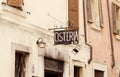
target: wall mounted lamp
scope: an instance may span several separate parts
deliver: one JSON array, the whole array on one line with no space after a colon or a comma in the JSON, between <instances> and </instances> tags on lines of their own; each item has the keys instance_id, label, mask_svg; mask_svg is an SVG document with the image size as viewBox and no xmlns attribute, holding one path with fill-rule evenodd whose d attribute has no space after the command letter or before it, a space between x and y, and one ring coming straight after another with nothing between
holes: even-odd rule
<instances>
[{"instance_id":1,"label":"wall mounted lamp","mask_svg":"<svg viewBox=\"0 0 120 77\"><path fill-rule=\"evenodd\" d=\"M46 45L46 43L42 41L44 40L42 38L38 38L38 41L37 39L36 44L39 46L37 47L44 48Z\"/></svg>"}]
</instances>

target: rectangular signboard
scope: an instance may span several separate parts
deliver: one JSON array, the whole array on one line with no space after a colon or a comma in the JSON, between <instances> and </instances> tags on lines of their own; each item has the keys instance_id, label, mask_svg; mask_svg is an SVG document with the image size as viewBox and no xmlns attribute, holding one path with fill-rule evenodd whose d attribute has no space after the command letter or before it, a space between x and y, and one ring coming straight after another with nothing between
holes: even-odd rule
<instances>
[{"instance_id":1,"label":"rectangular signboard","mask_svg":"<svg viewBox=\"0 0 120 77\"><path fill-rule=\"evenodd\" d=\"M78 31L76 30L63 30L59 31L54 31L54 43L55 45L62 44L78 44Z\"/></svg>"}]
</instances>

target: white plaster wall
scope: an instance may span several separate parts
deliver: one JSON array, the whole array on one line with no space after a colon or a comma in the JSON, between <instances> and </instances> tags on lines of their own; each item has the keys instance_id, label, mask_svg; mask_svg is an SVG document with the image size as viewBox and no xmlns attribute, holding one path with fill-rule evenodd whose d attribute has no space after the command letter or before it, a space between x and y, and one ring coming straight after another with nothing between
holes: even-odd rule
<instances>
[{"instance_id":1,"label":"white plaster wall","mask_svg":"<svg viewBox=\"0 0 120 77\"><path fill-rule=\"evenodd\" d=\"M43 56L39 56L38 63L38 69L39 67L38 72L38 77L44 77L44 57Z\"/></svg>"},{"instance_id":2,"label":"white plaster wall","mask_svg":"<svg viewBox=\"0 0 120 77\"><path fill-rule=\"evenodd\" d=\"M54 46L52 41L53 39L53 36L47 35L41 32L35 30L35 31L31 29L27 29L19 26L24 26L22 25L21 25L11 22L7 20L3 19L0 18L0 37L1 35L0 42L0 51L2 54L0 57L0 62L1 60L0 66L1 64L0 69L1 67L0 72L0 76L5 77L13 77L14 75L14 58L13 60L14 53L12 51L12 43L20 44L21 45L31 48L29 60L29 68L27 69L28 73L29 73L27 77L31 77L32 75L35 76L42 77L40 76L44 77L44 55L42 54L47 54L53 58L57 59L61 58L59 59L65 60L64 68L65 70L63 76L65 77L69 77L69 49L68 51L69 47L67 46ZM43 49L37 47L36 42L39 37L43 38L44 40L47 44L47 46ZM32 73L32 67L34 64L34 73ZM50 40L51 38L52 40Z\"/></svg>"},{"instance_id":3,"label":"white plaster wall","mask_svg":"<svg viewBox=\"0 0 120 77\"><path fill-rule=\"evenodd\" d=\"M79 66L82 68L82 75L83 77L87 77L91 76L88 74L92 74L92 68L88 67L89 53L89 48L85 46L81 46L81 47L78 53L74 54L73 49L79 46L73 45L59 45L57 46L52 46L54 47L49 46L48 48L48 46L41 50L40 48L39 52L39 56L42 57L46 56L52 58L64 61L65 62L64 69L63 77L73 77L74 73L74 65ZM40 69L43 69L44 70L42 66ZM40 62L43 60L39 61L41 60L38 61ZM43 74L42 70L40 73L42 72ZM43 76L42 73L41 75Z\"/></svg>"},{"instance_id":4,"label":"white plaster wall","mask_svg":"<svg viewBox=\"0 0 120 77\"><path fill-rule=\"evenodd\" d=\"M32 24L36 25L45 29L52 28L54 28L56 24L56 27L65 27L68 20L68 0L38 0L32 1L34 0L30 1L32 0L23 0L24 2L23 11L20 12L26 12L24 13L29 12L32 14L28 15L25 14L25 19L23 20ZM2 1L7 2L7 0L1 0L2 3ZM3 5L0 6L2 6L1 10L3 7ZM19 17L16 17L17 21L18 20L17 18ZM13 13L12 11L11 13Z\"/></svg>"},{"instance_id":5,"label":"white plaster wall","mask_svg":"<svg viewBox=\"0 0 120 77\"><path fill-rule=\"evenodd\" d=\"M11 69L12 64L11 53L11 42L13 42L27 46L32 48L31 57L30 56L31 67L29 68L30 70L30 76L27 77L29 77L32 75L37 75L43 77L44 75L44 71L40 71L45 68L43 68L43 58L44 54L47 55L48 55L53 58L65 60L65 65L64 77L72 77L72 75L70 73L71 70L69 64L70 62L72 66L73 64L69 61L75 60L79 61L85 64L87 64L88 59L90 54L89 49L84 43L84 31L83 12L83 7L82 0L79 0L79 24L80 28L79 33L79 44L80 42L79 46L73 45L62 45L54 46L54 44L53 33L47 30L50 28L61 27L65 27L67 26L66 23L68 19L68 0L37 0L33 1L29 0L24 0L24 7L23 12L16 10L8 6L2 6L1 4L0 17L1 18L6 19L3 21L4 20L0 20L0 36L2 36L0 39L0 47L1 45L0 51L3 55L0 56L1 65L0 68L0 76L5 77L12 77L12 73L10 72L12 68ZM42 37L47 44L47 46L48 48L43 49L39 49L39 56L42 56L38 58L38 48L36 45L36 40L39 38L37 37ZM77 54L73 54L72 50L77 47L81 48ZM31 73L31 69L32 65L35 65L35 73ZM26 14L27 11L32 13L30 15ZM7 1L5 0L0 0L3 1ZM31 23L32 25L32 26L30 25ZM41 52L43 51L44 53ZM4 61L2 60L5 59ZM7 72L8 74L5 73ZM86 77L88 76L83 76ZM39 64L38 62L39 60Z\"/></svg>"},{"instance_id":6,"label":"white plaster wall","mask_svg":"<svg viewBox=\"0 0 120 77\"><path fill-rule=\"evenodd\" d=\"M37 0L33 1L29 0L24 0L24 2L23 11L17 10L6 5L0 5L1 6L0 9L3 9L1 10L0 11L1 17L10 21L16 22L20 24L25 23L32 24L41 28L41 29L45 29L47 30L53 28L67 27L68 25L67 26L68 16L68 0ZM83 20L84 22L83 15L83 0L79 0L79 30L80 28L79 33L79 43L85 44L84 43L84 24ZM7 2L7 0L1 0L0 2L3 2L1 1ZM30 15L25 12L29 12L31 13Z\"/></svg>"},{"instance_id":7,"label":"white plaster wall","mask_svg":"<svg viewBox=\"0 0 120 77\"><path fill-rule=\"evenodd\" d=\"M84 27L84 17L83 12L84 14L83 9L83 0L79 0L79 44L85 44L85 40L84 36L85 38Z\"/></svg>"},{"instance_id":8,"label":"white plaster wall","mask_svg":"<svg viewBox=\"0 0 120 77\"><path fill-rule=\"evenodd\" d=\"M27 5L26 8L30 10L31 14L29 17L31 18L27 19L31 22L33 22L33 23L38 25L44 28L54 28L54 25L57 25L58 27L62 26L64 27L65 25L63 24L66 24L68 16L67 11L67 7L68 9L67 4L67 0L38 0L34 1L26 0ZM35 4L34 6L32 5ZM29 6L31 7L28 7ZM63 23L60 23L61 22Z\"/></svg>"},{"instance_id":9,"label":"white plaster wall","mask_svg":"<svg viewBox=\"0 0 120 77\"><path fill-rule=\"evenodd\" d=\"M74 52L71 48L71 59L75 60L86 63L87 64L90 57L89 54L90 56L89 47L88 49L86 48L81 47L79 51L79 52L74 54Z\"/></svg>"},{"instance_id":10,"label":"white plaster wall","mask_svg":"<svg viewBox=\"0 0 120 77\"><path fill-rule=\"evenodd\" d=\"M1 52L0 61L0 76L3 77L13 77L14 73L13 64L14 66L13 57L14 55L12 51L11 52L12 48L12 43L15 43L20 44L24 46L29 47L32 49L30 52L29 62L29 64L30 62L29 67L27 71L29 71L29 73L28 77L31 77L31 75L36 75L34 76L38 75L38 49L36 45L36 42L37 36L33 35L26 31L19 28L18 27L19 25L11 23L7 21L0 19L0 37L1 35L0 42L0 54ZM32 65L34 65L35 69L34 71L36 72L32 73Z\"/></svg>"}]
</instances>

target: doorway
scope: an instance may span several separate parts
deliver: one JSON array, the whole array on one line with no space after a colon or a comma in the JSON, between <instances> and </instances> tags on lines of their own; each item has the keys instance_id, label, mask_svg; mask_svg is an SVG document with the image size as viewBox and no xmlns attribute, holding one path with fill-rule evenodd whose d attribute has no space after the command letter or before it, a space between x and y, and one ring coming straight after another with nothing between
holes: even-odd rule
<instances>
[{"instance_id":1,"label":"doorway","mask_svg":"<svg viewBox=\"0 0 120 77\"><path fill-rule=\"evenodd\" d=\"M96 70L95 71L95 77L104 77L104 71Z\"/></svg>"},{"instance_id":2,"label":"doorway","mask_svg":"<svg viewBox=\"0 0 120 77\"><path fill-rule=\"evenodd\" d=\"M15 77L25 77L26 75L26 67L28 66L26 66L29 54L25 52L17 51L15 53Z\"/></svg>"},{"instance_id":3,"label":"doorway","mask_svg":"<svg viewBox=\"0 0 120 77\"><path fill-rule=\"evenodd\" d=\"M46 57L44 59L45 66L44 64L45 67L44 72L44 77L63 77L63 71L64 65L63 67L64 63L65 62L58 60L53 59Z\"/></svg>"},{"instance_id":4,"label":"doorway","mask_svg":"<svg viewBox=\"0 0 120 77\"><path fill-rule=\"evenodd\" d=\"M83 77L83 71L82 67L76 66L74 66L74 77Z\"/></svg>"},{"instance_id":5,"label":"doorway","mask_svg":"<svg viewBox=\"0 0 120 77\"><path fill-rule=\"evenodd\" d=\"M52 71L45 70L45 77L62 77L62 73L60 73Z\"/></svg>"}]
</instances>

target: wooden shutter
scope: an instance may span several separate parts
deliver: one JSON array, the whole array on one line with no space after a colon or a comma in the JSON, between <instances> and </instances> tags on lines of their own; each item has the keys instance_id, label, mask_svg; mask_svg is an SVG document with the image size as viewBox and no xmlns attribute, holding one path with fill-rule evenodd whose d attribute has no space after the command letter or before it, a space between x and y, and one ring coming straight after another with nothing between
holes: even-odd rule
<instances>
[{"instance_id":1,"label":"wooden shutter","mask_svg":"<svg viewBox=\"0 0 120 77\"><path fill-rule=\"evenodd\" d=\"M71 27L80 28L78 27L79 25L79 12L78 8L79 4L78 6L78 0L69 0L69 4L68 8L69 6L68 10L69 14L68 12L69 17L68 15L69 19L68 17L69 21L70 24L69 27Z\"/></svg>"},{"instance_id":2,"label":"wooden shutter","mask_svg":"<svg viewBox=\"0 0 120 77\"><path fill-rule=\"evenodd\" d=\"M23 1L24 0L8 0L7 2L9 6L20 7L22 7Z\"/></svg>"},{"instance_id":3,"label":"wooden shutter","mask_svg":"<svg viewBox=\"0 0 120 77\"><path fill-rule=\"evenodd\" d=\"M98 4L99 12L99 18L100 26L103 27L103 19L102 6L102 1L100 0L98 0Z\"/></svg>"},{"instance_id":4,"label":"wooden shutter","mask_svg":"<svg viewBox=\"0 0 120 77\"><path fill-rule=\"evenodd\" d=\"M116 24L117 18L116 16L117 12L116 14L117 10L116 11L117 7L113 2L112 4L112 18L113 28L113 32L114 34L118 34L117 29L116 30L117 22Z\"/></svg>"},{"instance_id":5,"label":"wooden shutter","mask_svg":"<svg viewBox=\"0 0 120 77\"><path fill-rule=\"evenodd\" d=\"M92 11L91 0L86 0L87 13L87 18L88 22L93 22L92 15Z\"/></svg>"}]
</instances>

